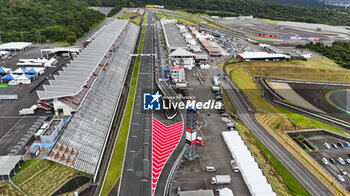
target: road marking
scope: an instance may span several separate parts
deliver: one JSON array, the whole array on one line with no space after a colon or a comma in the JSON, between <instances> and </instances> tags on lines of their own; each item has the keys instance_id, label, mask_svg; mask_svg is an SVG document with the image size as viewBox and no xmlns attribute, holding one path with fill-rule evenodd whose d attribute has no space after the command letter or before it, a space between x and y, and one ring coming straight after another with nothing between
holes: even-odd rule
<instances>
[{"instance_id":1,"label":"road marking","mask_svg":"<svg viewBox=\"0 0 350 196\"><path fill-rule=\"evenodd\" d=\"M0 139L0 143L14 128L22 121L23 118L24 120L24 116L19 120L18 120L16 124L12 126L12 128Z\"/></svg>"}]
</instances>

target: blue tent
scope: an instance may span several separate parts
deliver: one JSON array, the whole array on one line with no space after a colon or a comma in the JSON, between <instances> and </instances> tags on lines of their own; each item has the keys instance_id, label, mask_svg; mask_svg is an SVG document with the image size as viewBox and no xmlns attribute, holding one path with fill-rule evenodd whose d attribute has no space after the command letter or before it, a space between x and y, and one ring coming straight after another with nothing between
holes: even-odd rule
<instances>
[{"instance_id":1,"label":"blue tent","mask_svg":"<svg viewBox=\"0 0 350 196\"><path fill-rule=\"evenodd\" d=\"M28 74L35 74L38 72L34 69L32 68L28 70L27 69L25 73Z\"/></svg>"},{"instance_id":2,"label":"blue tent","mask_svg":"<svg viewBox=\"0 0 350 196\"><path fill-rule=\"evenodd\" d=\"M4 74L8 73L10 69L8 68L1 67L0 70L0 74Z\"/></svg>"},{"instance_id":3,"label":"blue tent","mask_svg":"<svg viewBox=\"0 0 350 196\"><path fill-rule=\"evenodd\" d=\"M18 76L11 74L9 74L0 79L3 80L12 80L16 78Z\"/></svg>"}]
</instances>

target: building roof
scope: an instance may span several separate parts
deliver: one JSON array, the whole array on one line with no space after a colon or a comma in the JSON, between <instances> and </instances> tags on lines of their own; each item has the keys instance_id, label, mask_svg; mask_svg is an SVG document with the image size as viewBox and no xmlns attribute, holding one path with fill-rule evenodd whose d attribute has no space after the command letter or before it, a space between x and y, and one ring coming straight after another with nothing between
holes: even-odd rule
<instances>
[{"instance_id":1,"label":"building roof","mask_svg":"<svg viewBox=\"0 0 350 196\"><path fill-rule=\"evenodd\" d=\"M33 44L29 42L10 42L8 43L7 43L0 45L0 50L21 50L26 49L26 48L31 46Z\"/></svg>"},{"instance_id":2,"label":"building roof","mask_svg":"<svg viewBox=\"0 0 350 196\"><path fill-rule=\"evenodd\" d=\"M244 59L263 59L267 58L265 59L272 58L290 58L290 56L282 54L273 54L265 52L243 52L245 53L241 53L238 55Z\"/></svg>"},{"instance_id":3,"label":"building roof","mask_svg":"<svg viewBox=\"0 0 350 196\"><path fill-rule=\"evenodd\" d=\"M198 190L194 191L181 191L179 195L182 196L214 196L213 190Z\"/></svg>"},{"instance_id":4,"label":"building roof","mask_svg":"<svg viewBox=\"0 0 350 196\"><path fill-rule=\"evenodd\" d=\"M10 175L11 171L15 168L16 164L22 159L22 156L0 156L0 175Z\"/></svg>"},{"instance_id":5,"label":"building roof","mask_svg":"<svg viewBox=\"0 0 350 196\"><path fill-rule=\"evenodd\" d=\"M170 57L179 56L183 57L184 56L189 57L193 57L196 55L182 48L177 48L176 50L169 54Z\"/></svg>"},{"instance_id":6,"label":"building roof","mask_svg":"<svg viewBox=\"0 0 350 196\"><path fill-rule=\"evenodd\" d=\"M187 45L180 32L176 25L172 23L164 23L162 22L163 29L165 36L166 43L168 48L187 48Z\"/></svg>"},{"instance_id":7,"label":"building roof","mask_svg":"<svg viewBox=\"0 0 350 196\"><path fill-rule=\"evenodd\" d=\"M245 182L248 186L248 188L252 196L253 195L276 196L276 193L272 189L271 185L268 183L266 178L263 174L261 170L245 144L241 137L237 131L222 131L222 135L230 151L232 156L236 162L239 168L243 178Z\"/></svg>"},{"instance_id":8,"label":"building roof","mask_svg":"<svg viewBox=\"0 0 350 196\"><path fill-rule=\"evenodd\" d=\"M55 81L71 81L75 85L70 85L69 88L64 83L60 84L58 83L52 84L43 91L37 91L38 96L40 100L68 97L78 95L79 92L83 90L84 86L96 70L102 70L99 67L102 63L106 61L106 56L109 52L110 49L128 22L127 20L114 20L103 28L100 29L101 31L99 35L95 39L87 48L78 55L76 59L66 66L68 67L63 71L59 71L59 77L55 76ZM81 68L81 71L76 71L76 68Z\"/></svg>"}]
</instances>

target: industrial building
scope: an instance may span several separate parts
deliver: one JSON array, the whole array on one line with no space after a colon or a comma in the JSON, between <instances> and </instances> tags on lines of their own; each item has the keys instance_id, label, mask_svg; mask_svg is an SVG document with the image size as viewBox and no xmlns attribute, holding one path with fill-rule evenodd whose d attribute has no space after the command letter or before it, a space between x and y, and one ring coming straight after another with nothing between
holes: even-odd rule
<instances>
[{"instance_id":1,"label":"industrial building","mask_svg":"<svg viewBox=\"0 0 350 196\"><path fill-rule=\"evenodd\" d=\"M24 161L23 160L23 156L0 156L0 181L8 181L14 176L16 172L20 167Z\"/></svg>"},{"instance_id":2,"label":"industrial building","mask_svg":"<svg viewBox=\"0 0 350 196\"><path fill-rule=\"evenodd\" d=\"M199 190L195 191L181 191L179 194L179 196L214 196L213 190Z\"/></svg>"},{"instance_id":3,"label":"industrial building","mask_svg":"<svg viewBox=\"0 0 350 196\"><path fill-rule=\"evenodd\" d=\"M289 59L292 58L288 55L282 54L275 54L264 52L245 52L237 55L237 57L246 61L277 61Z\"/></svg>"},{"instance_id":4,"label":"industrial building","mask_svg":"<svg viewBox=\"0 0 350 196\"><path fill-rule=\"evenodd\" d=\"M28 42L10 42L8 43L7 43L0 45L0 51L19 51L21 52L26 50L32 47L33 45L32 43Z\"/></svg>"},{"instance_id":5,"label":"industrial building","mask_svg":"<svg viewBox=\"0 0 350 196\"><path fill-rule=\"evenodd\" d=\"M176 50L169 54L169 58L170 62L168 62L172 65L181 65L185 67L187 69L191 70L194 66L194 59L196 55L184 49L180 48L176 49Z\"/></svg>"},{"instance_id":6,"label":"industrial building","mask_svg":"<svg viewBox=\"0 0 350 196\"><path fill-rule=\"evenodd\" d=\"M162 19L161 21L161 25L163 30L166 43L167 47L167 49L169 53L179 48L186 49L187 49L187 45L184 39L175 23L177 22L176 20Z\"/></svg>"},{"instance_id":7,"label":"industrial building","mask_svg":"<svg viewBox=\"0 0 350 196\"><path fill-rule=\"evenodd\" d=\"M53 119L50 123L48 127L45 130L40 137L41 142L44 143L50 143L54 142L55 138L56 138L63 127L64 125L64 123L62 119Z\"/></svg>"}]
</instances>

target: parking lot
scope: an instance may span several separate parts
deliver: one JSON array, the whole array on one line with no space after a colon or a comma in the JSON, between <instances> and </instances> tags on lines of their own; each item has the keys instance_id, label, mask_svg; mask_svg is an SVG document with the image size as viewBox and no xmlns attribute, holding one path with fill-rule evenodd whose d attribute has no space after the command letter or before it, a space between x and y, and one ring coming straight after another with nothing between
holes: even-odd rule
<instances>
[{"instance_id":1,"label":"parking lot","mask_svg":"<svg viewBox=\"0 0 350 196\"><path fill-rule=\"evenodd\" d=\"M191 161L186 158L183 158L179 168L176 170L171 190L171 193L176 193L176 188L180 187L182 191L196 190L203 189L203 190L208 189L214 190L219 189L226 187L230 188L233 191L234 195L250 195L249 191L240 173L235 173L230 164L232 157L225 143L221 134L222 131L228 131L226 123L222 121L218 110L198 110L198 120L202 127L197 133L197 136L205 138L205 145L201 146L197 144L195 146L195 150L199 157L192 161ZM218 72L214 63L211 63L211 69L207 70L199 70L206 81L202 83L195 77L192 75L199 71L195 69L186 72L186 78L189 83L189 87L187 90L187 95L196 97L196 100L204 102L208 100L215 100L216 95L212 92L210 80L212 76L216 76ZM212 185L210 182L210 178L216 175L231 175L231 184L227 185ZM216 172L208 172L204 170L208 166L213 166L216 168Z\"/></svg>"},{"instance_id":2,"label":"parking lot","mask_svg":"<svg viewBox=\"0 0 350 196\"><path fill-rule=\"evenodd\" d=\"M51 74L56 68L54 67L46 68L44 73L31 81L32 84L20 86L9 86L0 88L0 95L18 95L18 100L0 100L0 124L2 125L0 128L0 155L7 155L24 154L24 150L33 140L33 135L37 129L36 129L48 116L52 116L54 114L48 114L40 109L37 109L35 115L19 116L18 112L24 108L28 108L35 104L37 104L38 98L36 91L44 88L40 85L36 88L34 88L46 78L52 78ZM55 45L43 44L45 45L37 45L23 52L18 52L10 59L1 62L1 66L14 70L18 68L16 64L19 59L28 59L40 57L40 49L55 46ZM58 58L58 63L59 65L68 61L66 58ZM41 84L48 84L47 80Z\"/></svg>"},{"instance_id":3,"label":"parking lot","mask_svg":"<svg viewBox=\"0 0 350 196\"><path fill-rule=\"evenodd\" d=\"M348 142L350 145L350 139L336 135L332 133L324 131L307 131L303 132L298 132L301 136L305 138L313 145L318 149L318 152L311 152L308 154L336 180L345 188L349 191L350 190L350 147L344 145L344 142ZM340 156L344 161L343 165L337 160ZM330 147L329 149L324 146L325 143L329 143ZM343 183L338 177L340 174L344 179ZM342 174L341 169L345 170L347 172ZM326 160L326 165L322 160L324 157ZM342 147L338 143L340 142L344 146ZM334 160L334 164L330 159L332 158ZM332 144L336 145L336 149L333 145ZM346 159L349 159L348 163ZM290 137L292 135L289 133Z\"/></svg>"}]
</instances>

